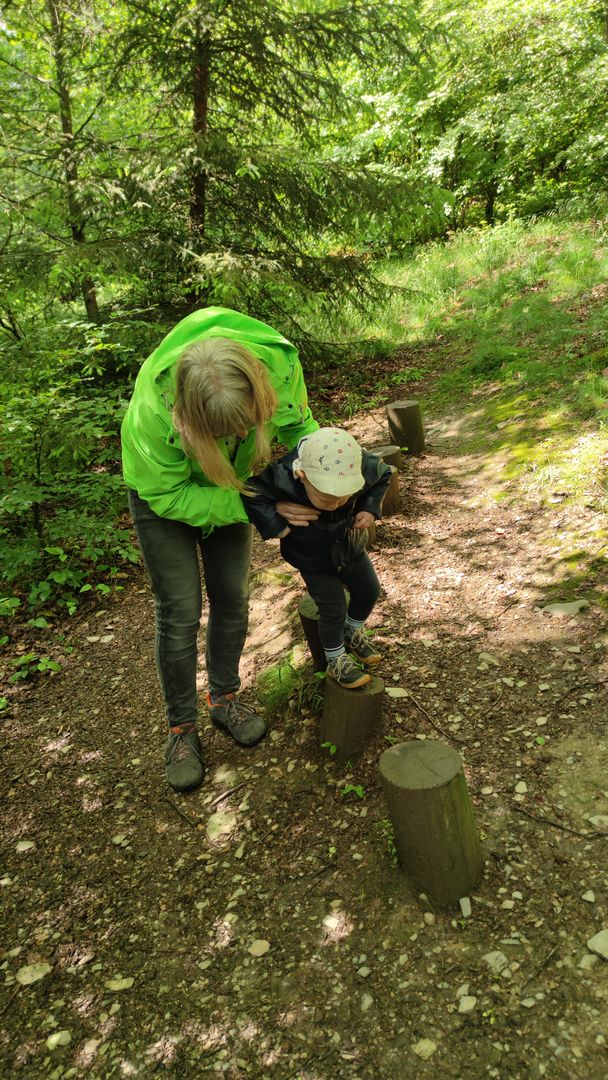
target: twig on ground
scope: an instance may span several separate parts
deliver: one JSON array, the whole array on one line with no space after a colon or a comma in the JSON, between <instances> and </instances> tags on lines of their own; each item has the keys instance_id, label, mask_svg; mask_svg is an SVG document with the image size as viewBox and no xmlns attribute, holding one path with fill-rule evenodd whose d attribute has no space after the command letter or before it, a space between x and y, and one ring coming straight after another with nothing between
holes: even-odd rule
<instances>
[{"instance_id":1,"label":"twig on ground","mask_svg":"<svg viewBox=\"0 0 608 1080\"><path fill-rule=\"evenodd\" d=\"M319 869L313 872L314 879L304 892L303 895L306 895L319 884L319 879L326 873L336 867L334 863L328 863Z\"/></svg>"},{"instance_id":2,"label":"twig on ground","mask_svg":"<svg viewBox=\"0 0 608 1080\"><path fill-rule=\"evenodd\" d=\"M447 738L462 744L466 743L468 740L460 738L446 731L439 725L422 705L418 702L409 689L406 691L414 704L425 716L434 729L438 731Z\"/></svg>"},{"instance_id":3,"label":"twig on ground","mask_svg":"<svg viewBox=\"0 0 608 1080\"><path fill-rule=\"evenodd\" d=\"M532 820L536 821L542 824L545 823L576 836L587 839L591 839L604 837L608 837L608 832L599 830L588 832L583 832L562 824L546 817L534 814L518 806L514 806L513 810L528 817Z\"/></svg>"},{"instance_id":4,"label":"twig on ground","mask_svg":"<svg viewBox=\"0 0 608 1080\"><path fill-rule=\"evenodd\" d=\"M248 781L243 781L224 792L215 798L209 805L209 810L248 785Z\"/></svg>"},{"instance_id":5,"label":"twig on ground","mask_svg":"<svg viewBox=\"0 0 608 1080\"><path fill-rule=\"evenodd\" d=\"M19 988L17 987L11 996L10 995L5 1005L0 1011L0 1017L4 1016L4 1015L10 1008L13 1004L19 992Z\"/></svg>"},{"instance_id":6,"label":"twig on ground","mask_svg":"<svg viewBox=\"0 0 608 1080\"><path fill-rule=\"evenodd\" d=\"M504 687L501 689L499 694L495 701L491 704L486 712L486 716L498 705L503 695Z\"/></svg>"},{"instance_id":7,"label":"twig on ground","mask_svg":"<svg viewBox=\"0 0 608 1080\"><path fill-rule=\"evenodd\" d=\"M530 982L532 982L546 966L557 952L559 947L557 944L550 951L540 962L521 986L520 992L528 986Z\"/></svg>"},{"instance_id":8,"label":"twig on ground","mask_svg":"<svg viewBox=\"0 0 608 1080\"><path fill-rule=\"evenodd\" d=\"M556 705L569 695L575 691L582 690L589 687L593 687L595 688L601 686L601 682L597 681L589 681L583 683L575 684L567 689L555 700L554 704Z\"/></svg>"},{"instance_id":9,"label":"twig on ground","mask_svg":"<svg viewBox=\"0 0 608 1080\"><path fill-rule=\"evenodd\" d=\"M309 1058L295 1069L295 1070L287 1074L286 1080L291 1080L303 1071L304 1067L318 1066L322 1062L326 1060L337 1048L334 1046L319 1057L315 1058L316 1059Z\"/></svg>"},{"instance_id":10,"label":"twig on ground","mask_svg":"<svg viewBox=\"0 0 608 1080\"><path fill-rule=\"evenodd\" d=\"M173 808L182 819L193 828L197 828L200 823L200 818L195 820L183 812L180 807L167 796L165 796L163 801Z\"/></svg>"},{"instance_id":11,"label":"twig on ground","mask_svg":"<svg viewBox=\"0 0 608 1080\"><path fill-rule=\"evenodd\" d=\"M519 597L514 597L509 600L503 607L501 611L495 616L495 621L501 618L506 612L519 603Z\"/></svg>"}]
</instances>

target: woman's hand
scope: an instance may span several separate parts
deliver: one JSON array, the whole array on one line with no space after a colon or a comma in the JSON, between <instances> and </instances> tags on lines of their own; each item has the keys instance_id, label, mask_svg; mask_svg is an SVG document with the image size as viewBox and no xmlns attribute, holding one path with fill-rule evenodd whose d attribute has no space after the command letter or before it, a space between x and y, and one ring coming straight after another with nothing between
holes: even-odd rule
<instances>
[{"instance_id":1,"label":"woman's hand","mask_svg":"<svg viewBox=\"0 0 608 1080\"><path fill-rule=\"evenodd\" d=\"M291 526L298 527L308 526L310 522L316 520L320 513L312 507L288 502L277 502L275 506L277 513L286 519Z\"/></svg>"},{"instance_id":2,"label":"woman's hand","mask_svg":"<svg viewBox=\"0 0 608 1080\"><path fill-rule=\"evenodd\" d=\"M369 512L361 511L356 516L354 522L354 528L359 529L367 529L374 523L375 519L374 515Z\"/></svg>"}]
</instances>

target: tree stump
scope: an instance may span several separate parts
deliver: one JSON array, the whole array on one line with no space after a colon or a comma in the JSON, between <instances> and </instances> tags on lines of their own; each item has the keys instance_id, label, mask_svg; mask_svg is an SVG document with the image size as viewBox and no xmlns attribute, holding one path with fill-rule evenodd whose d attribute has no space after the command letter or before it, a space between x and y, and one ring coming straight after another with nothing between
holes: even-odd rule
<instances>
[{"instance_id":1,"label":"tree stump","mask_svg":"<svg viewBox=\"0 0 608 1080\"><path fill-rule=\"evenodd\" d=\"M379 764L382 782L394 831L396 849L401 867L406 876L441 908L448 908L472 891L479 880L483 864L483 856L460 757L452 748L436 740L413 740L391 746L381 754Z\"/></svg>"},{"instance_id":2,"label":"tree stump","mask_svg":"<svg viewBox=\"0 0 608 1080\"><path fill-rule=\"evenodd\" d=\"M411 454L419 454L425 452L425 440L420 405L418 401L412 400L400 400L386 406L390 438L395 443L403 450Z\"/></svg>"},{"instance_id":3,"label":"tree stump","mask_svg":"<svg viewBox=\"0 0 608 1080\"><path fill-rule=\"evenodd\" d=\"M301 623L312 658L315 672L326 671L327 663L325 653L320 641L318 629L318 612L316 604L308 592L300 598L298 605L298 611Z\"/></svg>"},{"instance_id":4,"label":"tree stump","mask_svg":"<svg viewBox=\"0 0 608 1080\"><path fill-rule=\"evenodd\" d=\"M395 445L383 445L372 448L370 452L381 459L385 463L391 467L391 479L381 504L382 516L387 517L400 512L401 506L398 471L401 466L401 452L399 447Z\"/></svg>"},{"instance_id":5,"label":"tree stump","mask_svg":"<svg viewBox=\"0 0 608 1080\"><path fill-rule=\"evenodd\" d=\"M340 764L355 759L364 749L380 729L382 718L382 706L384 683L379 677L373 677L369 683L356 690L345 689L329 677L325 680L324 703L320 732L320 745L327 743L337 748L333 759Z\"/></svg>"}]
</instances>

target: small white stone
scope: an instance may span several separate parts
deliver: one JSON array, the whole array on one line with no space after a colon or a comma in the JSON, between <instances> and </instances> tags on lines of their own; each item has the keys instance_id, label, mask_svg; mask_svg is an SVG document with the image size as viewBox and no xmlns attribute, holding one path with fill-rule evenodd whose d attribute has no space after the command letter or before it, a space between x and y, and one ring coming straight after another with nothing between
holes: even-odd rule
<instances>
[{"instance_id":1,"label":"small white stone","mask_svg":"<svg viewBox=\"0 0 608 1080\"><path fill-rule=\"evenodd\" d=\"M494 974L498 975L507 967L509 962L507 957L502 951L493 951L483 955L482 958L488 965Z\"/></svg>"},{"instance_id":2,"label":"small white stone","mask_svg":"<svg viewBox=\"0 0 608 1080\"><path fill-rule=\"evenodd\" d=\"M433 1040L427 1039L423 1039L412 1045L412 1050L417 1056L423 1060L428 1060L437 1049L437 1045Z\"/></svg>"},{"instance_id":3,"label":"small white stone","mask_svg":"<svg viewBox=\"0 0 608 1080\"><path fill-rule=\"evenodd\" d=\"M373 996L367 993L363 993L361 1000L361 1011L366 1012L370 1009L373 1003Z\"/></svg>"},{"instance_id":4,"label":"small white stone","mask_svg":"<svg viewBox=\"0 0 608 1080\"><path fill-rule=\"evenodd\" d=\"M582 957L577 966L580 969L584 971L592 971L599 962L599 958L596 954L587 953Z\"/></svg>"},{"instance_id":5,"label":"small white stone","mask_svg":"<svg viewBox=\"0 0 608 1080\"><path fill-rule=\"evenodd\" d=\"M522 1007L529 1008L533 1008L536 1003L535 999L531 997L523 998L520 1003Z\"/></svg>"},{"instance_id":6,"label":"small white stone","mask_svg":"<svg viewBox=\"0 0 608 1080\"><path fill-rule=\"evenodd\" d=\"M511 910L515 907L515 902L509 899L505 899L501 904L501 908L505 910Z\"/></svg>"},{"instance_id":7,"label":"small white stone","mask_svg":"<svg viewBox=\"0 0 608 1080\"><path fill-rule=\"evenodd\" d=\"M461 912L463 918L469 918L472 913L472 909L471 902L469 897L463 897L459 899L459 904Z\"/></svg>"},{"instance_id":8,"label":"small white stone","mask_svg":"<svg viewBox=\"0 0 608 1080\"><path fill-rule=\"evenodd\" d=\"M589 890L582 894L582 899L590 903L595 903L595 895L593 890Z\"/></svg>"},{"instance_id":9,"label":"small white stone","mask_svg":"<svg viewBox=\"0 0 608 1080\"><path fill-rule=\"evenodd\" d=\"M590 951L598 955L603 959L608 960L608 929L605 928L588 940L586 944Z\"/></svg>"},{"instance_id":10,"label":"small white stone","mask_svg":"<svg viewBox=\"0 0 608 1080\"><path fill-rule=\"evenodd\" d=\"M458 1010L459 1013L466 1013L470 1012L474 1009L478 999L474 996L464 995L460 999Z\"/></svg>"},{"instance_id":11,"label":"small white stone","mask_svg":"<svg viewBox=\"0 0 608 1080\"><path fill-rule=\"evenodd\" d=\"M463 984L457 989L456 994L457 998L461 998L468 995L469 991L469 982Z\"/></svg>"},{"instance_id":12,"label":"small white stone","mask_svg":"<svg viewBox=\"0 0 608 1080\"><path fill-rule=\"evenodd\" d=\"M515 787L514 791L518 794L524 794L528 792L528 787L525 781L520 781Z\"/></svg>"},{"instance_id":13,"label":"small white stone","mask_svg":"<svg viewBox=\"0 0 608 1080\"><path fill-rule=\"evenodd\" d=\"M428 925L434 925L436 921L435 915L431 912L424 912L423 916L424 922Z\"/></svg>"}]
</instances>

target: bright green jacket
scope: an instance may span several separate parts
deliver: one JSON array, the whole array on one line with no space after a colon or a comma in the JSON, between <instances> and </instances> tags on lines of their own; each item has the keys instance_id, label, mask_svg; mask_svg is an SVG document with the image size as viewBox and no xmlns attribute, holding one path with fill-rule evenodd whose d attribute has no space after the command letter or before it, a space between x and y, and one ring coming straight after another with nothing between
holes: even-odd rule
<instances>
[{"instance_id":1,"label":"bright green jacket","mask_svg":"<svg viewBox=\"0 0 608 1080\"><path fill-rule=\"evenodd\" d=\"M267 426L269 438L277 438L291 449L300 439L318 428L310 412L301 365L295 347L274 329L250 317L225 308L214 307L200 310L188 316L176 325L141 367L122 426L123 474L126 482L160 516L209 529L248 520L240 495L233 489L212 485L196 461L186 456L172 421L176 364L186 346L209 337L226 337L243 344L263 362L278 399L278 409ZM238 477L244 481L251 475L255 448L255 429L251 429L239 446L233 465ZM218 439L219 446L228 455L224 440Z\"/></svg>"}]
</instances>

